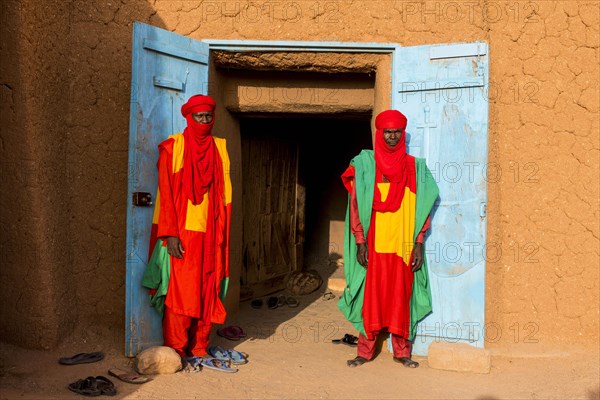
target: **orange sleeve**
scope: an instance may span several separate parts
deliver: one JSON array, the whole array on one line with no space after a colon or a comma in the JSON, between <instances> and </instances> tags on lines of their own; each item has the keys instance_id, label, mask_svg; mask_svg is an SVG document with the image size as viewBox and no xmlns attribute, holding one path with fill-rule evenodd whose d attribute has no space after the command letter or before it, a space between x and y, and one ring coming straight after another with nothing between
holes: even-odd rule
<instances>
[{"instance_id":1,"label":"orange sleeve","mask_svg":"<svg viewBox=\"0 0 600 400\"><path fill-rule=\"evenodd\" d=\"M173 189L173 140L169 139L161 144L159 148L158 175L158 184L160 196L160 209L158 221L158 227L157 238L163 238L170 236L179 237L178 226Z\"/></svg>"}]
</instances>

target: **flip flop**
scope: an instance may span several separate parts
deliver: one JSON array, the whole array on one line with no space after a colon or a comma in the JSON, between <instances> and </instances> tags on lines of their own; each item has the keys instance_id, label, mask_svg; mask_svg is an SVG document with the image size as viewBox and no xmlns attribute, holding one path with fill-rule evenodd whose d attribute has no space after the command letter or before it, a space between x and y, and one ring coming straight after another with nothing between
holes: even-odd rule
<instances>
[{"instance_id":1,"label":"flip flop","mask_svg":"<svg viewBox=\"0 0 600 400\"><path fill-rule=\"evenodd\" d=\"M219 360L225 361L229 361L230 358L229 358L227 350L226 350L219 346L212 346L207 349L207 351L210 356Z\"/></svg>"},{"instance_id":2,"label":"flip flop","mask_svg":"<svg viewBox=\"0 0 600 400\"><path fill-rule=\"evenodd\" d=\"M232 341L236 341L240 340L240 336L238 336L238 331L237 331L231 327L228 326L217 330L217 335L224 338Z\"/></svg>"},{"instance_id":3,"label":"flip flop","mask_svg":"<svg viewBox=\"0 0 600 400\"><path fill-rule=\"evenodd\" d=\"M326 300L331 300L336 298L336 294L335 296L332 292L327 292L323 294L323 299Z\"/></svg>"},{"instance_id":4,"label":"flip flop","mask_svg":"<svg viewBox=\"0 0 600 400\"><path fill-rule=\"evenodd\" d=\"M287 297L286 302L287 306L291 308L295 308L299 306L299 302L296 298L292 297Z\"/></svg>"},{"instance_id":5,"label":"flip flop","mask_svg":"<svg viewBox=\"0 0 600 400\"><path fill-rule=\"evenodd\" d=\"M277 307L284 307L282 306L286 305L286 297L282 295L279 295L277 298Z\"/></svg>"},{"instance_id":6,"label":"flip flop","mask_svg":"<svg viewBox=\"0 0 600 400\"><path fill-rule=\"evenodd\" d=\"M231 349L225 349L219 346L210 346L207 350L210 355L215 358L224 361L233 363L235 365L242 365L248 363L247 359L248 355L244 353Z\"/></svg>"},{"instance_id":7,"label":"flip flop","mask_svg":"<svg viewBox=\"0 0 600 400\"><path fill-rule=\"evenodd\" d=\"M115 377L125 382L133 384L142 384L151 380L147 377L143 377L135 372L130 372L120 369L116 368L112 368L108 371L110 375Z\"/></svg>"},{"instance_id":8,"label":"flip flop","mask_svg":"<svg viewBox=\"0 0 600 400\"><path fill-rule=\"evenodd\" d=\"M201 371L202 365L201 367L202 357L196 356L190 356L192 357L187 357L182 359L183 369L182 367L183 372L190 373L196 373Z\"/></svg>"},{"instance_id":9,"label":"flip flop","mask_svg":"<svg viewBox=\"0 0 600 400\"><path fill-rule=\"evenodd\" d=\"M239 326L231 326L231 329L236 333L239 338L243 338L247 337L247 335L245 331Z\"/></svg>"},{"instance_id":10,"label":"flip flop","mask_svg":"<svg viewBox=\"0 0 600 400\"><path fill-rule=\"evenodd\" d=\"M224 360L220 360L216 358L203 358L201 361L201 365L206 368L215 370L228 373L234 373L238 371L238 369L229 367Z\"/></svg>"},{"instance_id":11,"label":"flip flop","mask_svg":"<svg viewBox=\"0 0 600 400\"><path fill-rule=\"evenodd\" d=\"M261 299L256 299L251 301L251 307L255 309L259 309L262 308L263 302Z\"/></svg>"},{"instance_id":12,"label":"flip flop","mask_svg":"<svg viewBox=\"0 0 600 400\"><path fill-rule=\"evenodd\" d=\"M239 326L228 326L228 327L221 328L227 331L227 334L231 336L236 336L239 338L244 338L247 336L245 331Z\"/></svg>"},{"instance_id":13,"label":"flip flop","mask_svg":"<svg viewBox=\"0 0 600 400\"><path fill-rule=\"evenodd\" d=\"M233 349L229 349L228 352L229 358L234 365L240 365L247 364L248 362L248 355L245 353L243 353Z\"/></svg>"},{"instance_id":14,"label":"flip flop","mask_svg":"<svg viewBox=\"0 0 600 400\"><path fill-rule=\"evenodd\" d=\"M341 339L336 339L332 340L333 345L334 344L343 344L347 345L351 347L357 347L358 345L358 337L349 334L345 334L343 338Z\"/></svg>"},{"instance_id":15,"label":"flip flop","mask_svg":"<svg viewBox=\"0 0 600 400\"><path fill-rule=\"evenodd\" d=\"M102 390L98 388L96 380L97 379L92 376L85 379L81 379L68 385L68 389L78 394L85 396L99 396L102 394Z\"/></svg>"},{"instance_id":16,"label":"flip flop","mask_svg":"<svg viewBox=\"0 0 600 400\"><path fill-rule=\"evenodd\" d=\"M91 353L80 353L75 355L71 357L65 357L59 358L58 363L65 365L73 365L87 363L91 363L99 361L104 358L104 353L100 352L93 352Z\"/></svg>"},{"instance_id":17,"label":"flip flop","mask_svg":"<svg viewBox=\"0 0 600 400\"><path fill-rule=\"evenodd\" d=\"M114 396L117 392L114 383L107 378L103 376L97 376L96 379L96 383L97 387L101 392L102 395L110 396Z\"/></svg>"}]
</instances>

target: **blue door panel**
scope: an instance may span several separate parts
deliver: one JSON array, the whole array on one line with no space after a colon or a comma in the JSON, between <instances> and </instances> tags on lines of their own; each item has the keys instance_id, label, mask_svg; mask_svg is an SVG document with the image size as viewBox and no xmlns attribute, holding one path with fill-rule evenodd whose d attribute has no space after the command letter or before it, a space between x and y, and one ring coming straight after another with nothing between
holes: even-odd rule
<instances>
[{"instance_id":1,"label":"blue door panel","mask_svg":"<svg viewBox=\"0 0 600 400\"><path fill-rule=\"evenodd\" d=\"M436 203L426 244L433 303L433 312L420 324L413 352L425 356L431 341L442 340L454 342L459 341L482 347L485 309L485 267L487 180L487 142L488 108L485 89L488 77L488 53L486 43L465 43L459 44L407 47L398 47L394 55L393 107L403 112L408 118L407 135L409 152L418 157L425 157L440 189L440 195Z\"/></svg>"},{"instance_id":2,"label":"blue door panel","mask_svg":"<svg viewBox=\"0 0 600 400\"><path fill-rule=\"evenodd\" d=\"M127 233L126 296L126 355L133 356L145 348L162 344L161 318L150 305L147 289L140 286L148 259L150 234L154 207L139 207L132 204L133 192L150 192L155 200L157 185L157 174L156 165L158 158L157 146L171 134L181 132L185 127L185 121L180 113L181 105L192 95L207 92L208 72L208 45L164 30L136 22L133 33L131 111L130 120Z\"/></svg>"}]
</instances>

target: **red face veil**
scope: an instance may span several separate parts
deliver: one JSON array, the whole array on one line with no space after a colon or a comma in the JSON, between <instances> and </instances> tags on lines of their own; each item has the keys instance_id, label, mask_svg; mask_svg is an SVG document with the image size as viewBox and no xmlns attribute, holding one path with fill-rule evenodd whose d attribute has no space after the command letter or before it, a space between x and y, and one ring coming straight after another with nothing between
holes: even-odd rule
<instances>
[{"instance_id":1,"label":"red face veil","mask_svg":"<svg viewBox=\"0 0 600 400\"><path fill-rule=\"evenodd\" d=\"M184 151L183 185L185 193L190 201L195 205L200 204L209 187L222 168L221 163L212 135L212 129L214 122L214 116L210 124L202 124L195 121L192 116L193 113L204 112L209 111L213 113L216 105L214 101L211 97L203 95L194 95L181 107L181 112L187 122L187 126L183 132L185 146Z\"/></svg>"},{"instance_id":2,"label":"red face veil","mask_svg":"<svg viewBox=\"0 0 600 400\"><path fill-rule=\"evenodd\" d=\"M374 153L377 172L384 176L390 183L390 189L385 202L381 202L381 194L376 189L373 208L380 212L395 211L400 207L409 175L406 165L408 158L406 151L406 143L405 139L406 135L407 118L397 110L386 110L377 115L375 122L376 128L375 146ZM395 147L391 148L385 141L383 131L385 129L402 129L402 134L398 143Z\"/></svg>"}]
</instances>

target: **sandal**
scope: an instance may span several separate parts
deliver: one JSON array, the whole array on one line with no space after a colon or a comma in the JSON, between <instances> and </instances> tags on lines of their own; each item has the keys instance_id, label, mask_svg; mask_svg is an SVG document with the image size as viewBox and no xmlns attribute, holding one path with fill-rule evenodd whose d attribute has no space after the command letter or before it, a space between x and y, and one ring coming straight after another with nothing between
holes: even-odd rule
<instances>
[{"instance_id":1,"label":"sandal","mask_svg":"<svg viewBox=\"0 0 600 400\"><path fill-rule=\"evenodd\" d=\"M240 340L241 336L239 336L239 330L238 330L233 327L229 326L217 330L217 335L224 338L232 341L236 341Z\"/></svg>"},{"instance_id":2,"label":"sandal","mask_svg":"<svg viewBox=\"0 0 600 400\"><path fill-rule=\"evenodd\" d=\"M244 338L248 336L247 335L245 331L239 326L230 326L231 330L240 338Z\"/></svg>"},{"instance_id":3,"label":"sandal","mask_svg":"<svg viewBox=\"0 0 600 400\"><path fill-rule=\"evenodd\" d=\"M357 347L358 345L358 337L346 333L342 339L336 339L332 340L333 345L334 344L343 344L347 345L351 347Z\"/></svg>"},{"instance_id":4,"label":"sandal","mask_svg":"<svg viewBox=\"0 0 600 400\"><path fill-rule=\"evenodd\" d=\"M134 372L130 372L120 369L116 368L112 368L107 372L111 375L125 382L132 384L142 384L150 381L150 379L142 376Z\"/></svg>"},{"instance_id":5,"label":"sandal","mask_svg":"<svg viewBox=\"0 0 600 400\"><path fill-rule=\"evenodd\" d=\"M81 379L68 385L68 389L78 394L85 396L99 396L103 393L97 386L96 378L92 376L85 379Z\"/></svg>"},{"instance_id":6,"label":"sandal","mask_svg":"<svg viewBox=\"0 0 600 400\"><path fill-rule=\"evenodd\" d=\"M100 352L93 352L91 353L80 353L75 355L71 357L65 357L59 358L58 363L65 365L73 365L87 363L91 363L99 361L104 358L104 353Z\"/></svg>"},{"instance_id":7,"label":"sandal","mask_svg":"<svg viewBox=\"0 0 600 400\"><path fill-rule=\"evenodd\" d=\"M96 379L96 383L97 387L101 392L102 395L110 396L114 396L117 392L114 383L107 378L103 376L97 376Z\"/></svg>"},{"instance_id":8,"label":"sandal","mask_svg":"<svg viewBox=\"0 0 600 400\"><path fill-rule=\"evenodd\" d=\"M188 373L195 373L200 372L202 367L201 363L202 361L202 357L196 356L190 356L192 357L187 357L182 359L182 371Z\"/></svg>"},{"instance_id":9,"label":"sandal","mask_svg":"<svg viewBox=\"0 0 600 400\"><path fill-rule=\"evenodd\" d=\"M278 298L273 296L274 297L269 297L269 299L267 301L267 307L270 309L276 309L278 306L279 301Z\"/></svg>"},{"instance_id":10,"label":"sandal","mask_svg":"<svg viewBox=\"0 0 600 400\"><path fill-rule=\"evenodd\" d=\"M279 295L277 298L277 307L284 307L282 306L286 305L286 297L283 295Z\"/></svg>"},{"instance_id":11,"label":"sandal","mask_svg":"<svg viewBox=\"0 0 600 400\"><path fill-rule=\"evenodd\" d=\"M323 294L323 299L327 301L330 300L334 299L337 297L331 292L327 292Z\"/></svg>"},{"instance_id":12,"label":"sandal","mask_svg":"<svg viewBox=\"0 0 600 400\"><path fill-rule=\"evenodd\" d=\"M256 300L252 300L250 305L251 305L252 308L257 309L258 309L262 308L263 302L261 299L254 299Z\"/></svg>"},{"instance_id":13,"label":"sandal","mask_svg":"<svg viewBox=\"0 0 600 400\"><path fill-rule=\"evenodd\" d=\"M286 304L291 308L295 308L299 306L299 302L296 298L292 297L287 297L286 300Z\"/></svg>"},{"instance_id":14,"label":"sandal","mask_svg":"<svg viewBox=\"0 0 600 400\"><path fill-rule=\"evenodd\" d=\"M207 350L210 355L215 358L219 360L230 362L235 365L242 365L248 363L247 359L248 355L244 353L232 349L226 350L219 346L210 346Z\"/></svg>"},{"instance_id":15,"label":"sandal","mask_svg":"<svg viewBox=\"0 0 600 400\"><path fill-rule=\"evenodd\" d=\"M227 365L225 361L214 358L203 358L201 361L201 365L206 368L215 370L228 373L234 373L238 371L237 368L232 368Z\"/></svg>"}]
</instances>

